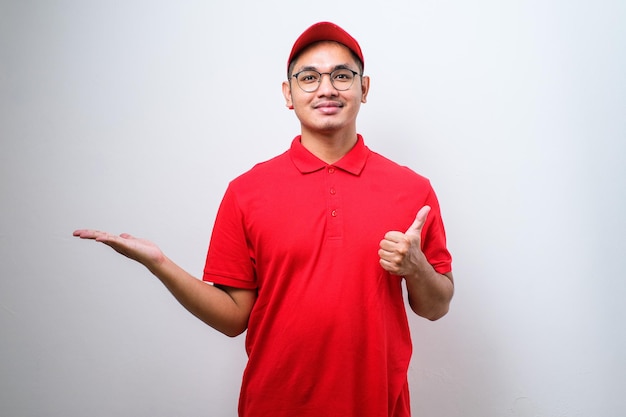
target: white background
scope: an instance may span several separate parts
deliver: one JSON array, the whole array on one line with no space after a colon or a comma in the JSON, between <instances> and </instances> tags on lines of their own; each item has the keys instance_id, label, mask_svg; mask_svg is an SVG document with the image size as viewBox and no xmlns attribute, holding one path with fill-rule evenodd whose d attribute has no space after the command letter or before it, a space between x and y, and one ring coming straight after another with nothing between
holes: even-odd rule
<instances>
[{"instance_id":1,"label":"white background","mask_svg":"<svg viewBox=\"0 0 626 417\"><path fill-rule=\"evenodd\" d=\"M414 415L449 417L618 416L625 410L626 338L624 329L626 201L626 3L621 1L527 0L337 2L221 1L0 1L0 416L234 416L245 355L242 337L230 339L206 327L178 305L161 284L144 269L103 246L70 237L74 229L87 227L134 234L154 240L174 260L199 278L217 206L229 180L261 161L284 151L299 128L294 114L285 108L280 88L291 43L309 25L320 20L333 20L353 34L364 48L366 73L373 79L368 103L362 107L358 126L369 147L429 177L439 194L454 262L457 291L450 314L434 324L411 315L415 352L409 375Z\"/></svg>"}]
</instances>

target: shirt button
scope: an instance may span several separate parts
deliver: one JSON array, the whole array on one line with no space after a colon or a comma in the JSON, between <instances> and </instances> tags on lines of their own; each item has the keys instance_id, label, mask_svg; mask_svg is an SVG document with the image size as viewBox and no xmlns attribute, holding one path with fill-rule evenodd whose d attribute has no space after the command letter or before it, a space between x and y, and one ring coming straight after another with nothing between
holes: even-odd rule
<instances>
[{"instance_id":1,"label":"shirt button","mask_svg":"<svg viewBox=\"0 0 626 417\"><path fill-rule=\"evenodd\" d=\"M336 217L337 216L337 212L336 210L332 210L331 215L332 217Z\"/></svg>"},{"instance_id":2,"label":"shirt button","mask_svg":"<svg viewBox=\"0 0 626 417\"><path fill-rule=\"evenodd\" d=\"M335 172L335 168L333 167L329 167L328 170L329 173L332 174Z\"/></svg>"},{"instance_id":3,"label":"shirt button","mask_svg":"<svg viewBox=\"0 0 626 417\"><path fill-rule=\"evenodd\" d=\"M336 190L333 188L330 189L330 194L333 195L337 194L336 193Z\"/></svg>"}]
</instances>

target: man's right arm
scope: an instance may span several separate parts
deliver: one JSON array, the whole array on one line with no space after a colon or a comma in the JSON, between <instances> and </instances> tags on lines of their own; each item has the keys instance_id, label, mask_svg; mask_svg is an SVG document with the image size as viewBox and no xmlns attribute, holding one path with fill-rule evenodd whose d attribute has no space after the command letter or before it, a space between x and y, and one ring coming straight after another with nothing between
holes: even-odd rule
<instances>
[{"instance_id":1,"label":"man's right arm","mask_svg":"<svg viewBox=\"0 0 626 417\"><path fill-rule=\"evenodd\" d=\"M217 330L231 337L237 336L246 330L250 313L256 299L256 290L240 289L232 287L210 285L197 279L188 273L164 255L160 249L153 243L144 239L135 238L127 234L117 236L104 232L92 230L76 230L73 235L85 239L91 239L106 244L121 254L142 264L156 276L185 308L205 323Z\"/></svg>"},{"instance_id":2,"label":"man's right arm","mask_svg":"<svg viewBox=\"0 0 626 417\"><path fill-rule=\"evenodd\" d=\"M158 277L175 298L190 312L204 322L215 329L233 338L247 330L248 319L256 298L256 290L240 289L232 287L215 286L199 280L192 276L166 257L162 263L149 269L154 275Z\"/></svg>"}]
</instances>

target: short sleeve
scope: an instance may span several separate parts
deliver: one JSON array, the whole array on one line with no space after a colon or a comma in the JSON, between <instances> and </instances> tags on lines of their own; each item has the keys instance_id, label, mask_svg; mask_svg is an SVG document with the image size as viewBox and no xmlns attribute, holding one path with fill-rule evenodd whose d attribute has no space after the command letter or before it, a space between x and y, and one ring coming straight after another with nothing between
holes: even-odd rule
<instances>
[{"instance_id":1,"label":"short sleeve","mask_svg":"<svg viewBox=\"0 0 626 417\"><path fill-rule=\"evenodd\" d=\"M218 210L209 245L203 277L204 281L238 288L253 289L257 286L256 281L254 263L250 253L245 227L245 218L231 185L226 191Z\"/></svg>"},{"instance_id":2,"label":"short sleeve","mask_svg":"<svg viewBox=\"0 0 626 417\"><path fill-rule=\"evenodd\" d=\"M431 210L426 221L422 234L422 249L429 262L438 273L443 274L452 271L452 261L450 253L447 248L446 235L443 221L438 200L434 190L431 188L426 200L425 204L430 206Z\"/></svg>"}]
</instances>

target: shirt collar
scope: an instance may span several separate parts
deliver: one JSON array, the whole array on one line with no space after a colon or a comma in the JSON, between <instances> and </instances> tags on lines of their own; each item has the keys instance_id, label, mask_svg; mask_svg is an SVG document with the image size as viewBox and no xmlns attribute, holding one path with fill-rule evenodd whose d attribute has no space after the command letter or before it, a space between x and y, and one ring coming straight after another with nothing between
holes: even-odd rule
<instances>
[{"instance_id":1,"label":"shirt collar","mask_svg":"<svg viewBox=\"0 0 626 417\"><path fill-rule=\"evenodd\" d=\"M329 165L314 155L301 144L301 137L299 134L292 142L290 150L291 159L296 167L301 173L306 174L321 170ZM369 150L365 145L362 136L358 134L356 143L352 149L338 161L331 165L354 175L359 175L364 167L369 154Z\"/></svg>"}]
</instances>

